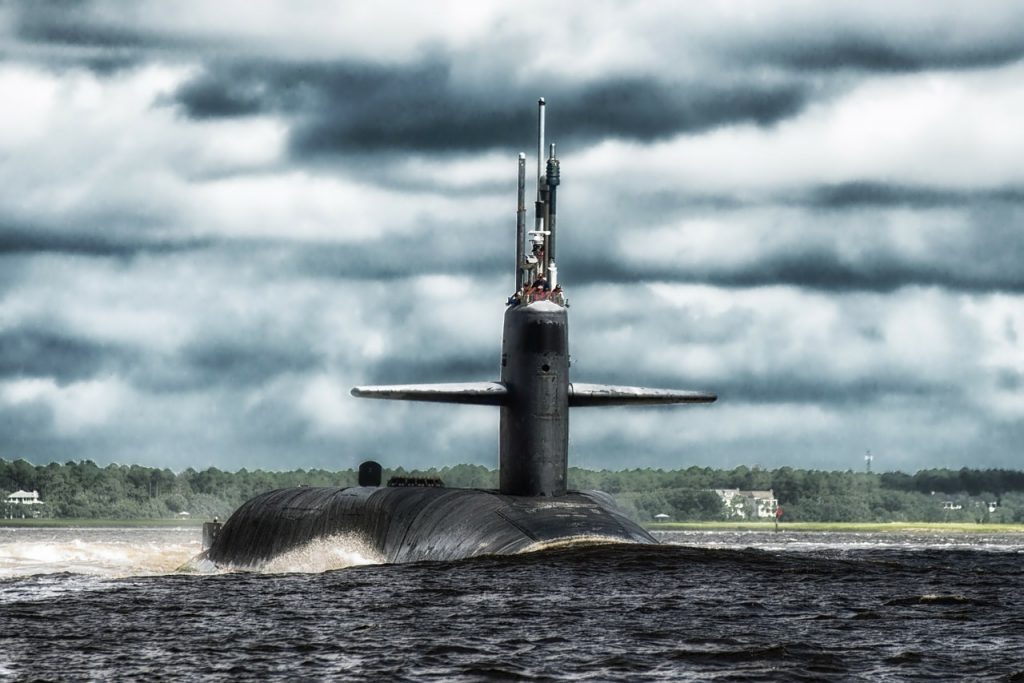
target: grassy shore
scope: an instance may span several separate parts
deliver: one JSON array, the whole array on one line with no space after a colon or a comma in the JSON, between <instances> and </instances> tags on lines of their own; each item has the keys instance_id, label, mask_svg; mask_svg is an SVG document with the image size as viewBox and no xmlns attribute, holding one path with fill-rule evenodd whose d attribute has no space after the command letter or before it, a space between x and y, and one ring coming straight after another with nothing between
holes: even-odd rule
<instances>
[{"instance_id":1,"label":"grassy shore","mask_svg":"<svg viewBox=\"0 0 1024 683\"><path fill-rule=\"evenodd\" d=\"M934 523L916 522L868 523L810 522L781 522L778 526L779 532L850 532L873 533L899 532L970 533L1024 533L1024 524ZM666 522L664 523L649 523L645 525L648 530L657 531L682 531L687 530L710 531L774 531L775 527L774 522Z\"/></svg>"},{"instance_id":2,"label":"grassy shore","mask_svg":"<svg viewBox=\"0 0 1024 683\"><path fill-rule=\"evenodd\" d=\"M38 519L0 519L0 527L54 528L75 527L112 528L133 527L170 527L201 526L204 521L210 521L202 518L189 519L84 519L60 518L56 519L42 518Z\"/></svg>"}]
</instances>

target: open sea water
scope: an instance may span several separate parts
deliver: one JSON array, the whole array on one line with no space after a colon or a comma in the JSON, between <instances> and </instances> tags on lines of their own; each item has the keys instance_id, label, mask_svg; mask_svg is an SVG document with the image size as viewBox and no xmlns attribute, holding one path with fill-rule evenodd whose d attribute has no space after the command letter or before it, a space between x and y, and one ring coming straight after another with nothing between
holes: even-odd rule
<instances>
[{"instance_id":1,"label":"open sea water","mask_svg":"<svg viewBox=\"0 0 1024 683\"><path fill-rule=\"evenodd\" d=\"M660 534L663 546L569 545L511 557L489 557L450 563L374 565L342 542L326 542L289 554L261 572L202 574L187 571L190 559L201 550L199 528L53 529L0 528L0 680L474 680L497 679L626 681L648 680L797 681L844 680L1024 680L1024 535L686 532Z\"/></svg>"}]
</instances>

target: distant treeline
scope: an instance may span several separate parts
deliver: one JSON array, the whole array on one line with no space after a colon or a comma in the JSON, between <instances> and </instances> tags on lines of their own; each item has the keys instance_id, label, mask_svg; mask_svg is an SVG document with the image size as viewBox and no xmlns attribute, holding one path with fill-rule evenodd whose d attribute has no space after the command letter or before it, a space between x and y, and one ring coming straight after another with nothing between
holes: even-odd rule
<instances>
[{"instance_id":1,"label":"distant treeline","mask_svg":"<svg viewBox=\"0 0 1024 683\"><path fill-rule=\"evenodd\" d=\"M125 519L170 518L184 511L194 518L225 517L243 502L259 493L279 488L301 486L354 486L359 478L354 470L329 471L318 469L280 472L242 469L236 472L227 472L213 467L200 471L190 468L178 473L168 469L116 464L100 467L90 460L42 465L34 465L22 459L11 461L0 458L0 506L10 493L18 490L37 491L45 505L37 507L44 516L59 518L94 518ZM485 488L496 486L497 474L479 465L461 465L422 473L385 469L385 476L440 476L450 485ZM3 505L0 510L7 517L13 510L19 515L29 509Z\"/></svg>"},{"instance_id":2,"label":"distant treeline","mask_svg":"<svg viewBox=\"0 0 1024 683\"><path fill-rule=\"evenodd\" d=\"M675 520L718 520L730 518L718 497L710 493L713 489L772 490L784 512L784 521L841 522L962 522L1015 523L1024 522L1024 472L1010 470L936 469L923 470L914 474L808 470L785 467L773 470L743 467L727 470L692 467L678 471L640 470L614 472L582 473L596 476L604 490L615 495L620 505L639 520L649 520L658 514L667 514Z\"/></svg>"},{"instance_id":3,"label":"distant treeline","mask_svg":"<svg viewBox=\"0 0 1024 683\"><path fill-rule=\"evenodd\" d=\"M642 522L666 513L676 520L722 520L730 514L714 489L773 490L788 521L884 522L947 521L1024 522L1024 472L1014 470L928 469L912 475L896 472L878 474L782 468L771 470L743 466L728 470L695 467L671 471L639 469L621 471L570 469L570 487L582 490L597 489L613 494L626 512ZM61 518L168 518L187 511L194 518L225 517L241 503L260 492L294 486L354 486L358 478L355 470L225 471L214 468L178 472L135 465L109 465L101 468L91 461L32 465L24 460L8 461L0 458L0 493L4 497L17 490L38 491L45 505L39 507L45 516ZM439 477L449 486L473 488L497 488L498 472L479 465L459 465L425 470L385 470L384 476ZM19 515L26 509L8 505L3 512Z\"/></svg>"}]
</instances>

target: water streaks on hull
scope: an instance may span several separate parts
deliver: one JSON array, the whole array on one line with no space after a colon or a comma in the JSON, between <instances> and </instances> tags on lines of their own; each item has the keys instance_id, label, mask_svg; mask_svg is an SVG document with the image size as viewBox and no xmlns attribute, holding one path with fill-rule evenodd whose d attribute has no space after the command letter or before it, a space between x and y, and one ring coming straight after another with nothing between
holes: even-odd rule
<instances>
[{"instance_id":1,"label":"water streaks on hull","mask_svg":"<svg viewBox=\"0 0 1024 683\"><path fill-rule=\"evenodd\" d=\"M338 535L359 545L358 554L372 561L404 562L457 560L484 555L507 555L540 548L552 543L580 542L585 539L649 544L657 542L639 526L619 513L607 496L594 492L569 494L555 498L508 496L493 491L428 487L394 488L390 487L304 488L276 490L249 500L230 517L204 557L220 567L259 568L282 555Z\"/></svg>"}]
</instances>

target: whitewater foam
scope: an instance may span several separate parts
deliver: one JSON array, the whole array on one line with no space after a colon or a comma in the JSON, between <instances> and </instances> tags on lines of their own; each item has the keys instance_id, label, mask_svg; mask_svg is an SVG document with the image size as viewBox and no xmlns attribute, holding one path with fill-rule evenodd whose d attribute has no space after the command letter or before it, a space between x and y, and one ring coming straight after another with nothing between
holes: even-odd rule
<instances>
[{"instance_id":1,"label":"whitewater foam","mask_svg":"<svg viewBox=\"0 0 1024 683\"><path fill-rule=\"evenodd\" d=\"M269 561L259 569L266 573L320 573L350 567L385 563L384 559L359 537L345 534L332 536L315 540L304 546L282 554Z\"/></svg>"},{"instance_id":2,"label":"whitewater foam","mask_svg":"<svg viewBox=\"0 0 1024 683\"><path fill-rule=\"evenodd\" d=\"M202 554L192 558L180 567L179 571L194 573L221 573L239 571L270 574L319 573L351 567L386 563L385 559L377 554L362 538L349 533L316 539L307 544L281 554L271 559L253 566L228 566L218 565L208 559Z\"/></svg>"},{"instance_id":3,"label":"whitewater foam","mask_svg":"<svg viewBox=\"0 0 1024 683\"><path fill-rule=\"evenodd\" d=\"M185 561L199 550L200 543L197 530L191 529L26 529L6 530L0 540L0 578L65 573L110 577L123 577L167 574L173 572Z\"/></svg>"},{"instance_id":4,"label":"whitewater foam","mask_svg":"<svg viewBox=\"0 0 1024 683\"><path fill-rule=\"evenodd\" d=\"M579 535L576 536L536 542L519 551L519 554L528 553L551 549L576 547L581 546L602 545L619 544L628 543L621 538L595 535Z\"/></svg>"}]
</instances>

